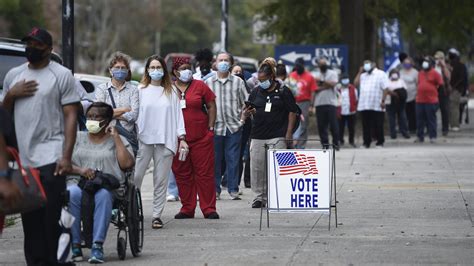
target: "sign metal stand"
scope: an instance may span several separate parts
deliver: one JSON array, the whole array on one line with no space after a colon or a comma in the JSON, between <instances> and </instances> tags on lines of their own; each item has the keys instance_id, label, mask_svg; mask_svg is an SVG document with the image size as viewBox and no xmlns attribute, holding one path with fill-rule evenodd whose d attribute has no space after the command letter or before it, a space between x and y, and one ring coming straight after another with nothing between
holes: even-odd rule
<instances>
[{"instance_id":1,"label":"sign metal stand","mask_svg":"<svg viewBox=\"0 0 474 266\"><path fill-rule=\"evenodd\" d=\"M328 230L332 229L331 228L332 210L334 209L336 228L338 227L337 206L337 195L336 172L335 153L335 149L334 145L328 145L332 152L331 172L330 176L329 207L329 215ZM267 200L268 201L270 196L269 193L269 181L268 162L269 164L268 151L269 149L273 148L274 144L272 145L265 144L265 175L267 178L262 180L263 183L267 182L266 190ZM261 207L260 218L259 229L261 232L262 228L263 216L264 209L266 209L267 227L268 229L270 226L270 209L267 201L266 206L263 203ZM280 207L278 203L278 196L277 198L277 203L278 207L276 212L280 212ZM319 141L321 140L315 139L308 139L308 141ZM328 147L322 150L327 152ZM275 182L275 186L277 187L277 182ZM286 209L285 212L289 212Z\"/></svg>"}]
</instances>

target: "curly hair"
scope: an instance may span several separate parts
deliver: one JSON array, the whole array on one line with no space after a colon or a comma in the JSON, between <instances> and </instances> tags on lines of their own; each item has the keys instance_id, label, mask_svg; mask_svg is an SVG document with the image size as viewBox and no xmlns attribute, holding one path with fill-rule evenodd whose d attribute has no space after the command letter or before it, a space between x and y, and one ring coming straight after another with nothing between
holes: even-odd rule
<instances>
[{"instance_id":1,"label":"curly hair","mask_svg":"<svg viewBox=\"0 0 474 266\"><path fill-rule=\"evenodd\" d=\"M111 69L117 62L121 62L125 64L129 70L130 68L131 57L123 52L117 51L111 55L108 68Z\"/></svg>"},{"instance_id":2,"label":"curly hair","mask_svg":"<svg viewBox=\"0 0 474 266\"><path fill-rule=\"evenodd\" d=\"M211 50L207 48L202 48L204 49L199 49L195 54L195 59L198 63L199 62L203 61L212 62L213 58L213 54Z\"/></svg>"}]
</instances>

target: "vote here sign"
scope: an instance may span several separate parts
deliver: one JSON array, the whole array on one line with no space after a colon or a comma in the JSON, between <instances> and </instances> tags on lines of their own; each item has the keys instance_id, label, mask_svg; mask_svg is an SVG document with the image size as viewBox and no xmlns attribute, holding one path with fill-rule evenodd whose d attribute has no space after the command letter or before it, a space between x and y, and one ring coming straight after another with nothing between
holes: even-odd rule
<instances>
[{"instance_id":1,"label":"vote here sign","mask_svg":"<svg viewBox=\"0 0 474 266\"><path fill-rule=\"evenodd\" d=\"M270 149L268 153L268 205L269 211L308 212L325 212L329 213L330 207L330 185L332 173L332 150L286 150Z\"/></svg>"}]
</instances>

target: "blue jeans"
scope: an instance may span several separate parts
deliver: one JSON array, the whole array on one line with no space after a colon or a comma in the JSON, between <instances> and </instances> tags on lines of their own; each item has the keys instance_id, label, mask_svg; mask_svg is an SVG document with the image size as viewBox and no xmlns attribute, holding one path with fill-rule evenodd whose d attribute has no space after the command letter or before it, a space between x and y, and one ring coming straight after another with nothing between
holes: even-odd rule
<instances>
[{"instance_id":1,"label":"blue jeans","mask_svg":"<svg viewBox=\"0 0 474 266\"><path fill-rule=\"evenodd\" d=\"M222 175L221 171L222 164L222 160L224 157L226 165L226 169L224 174L227 178L227 184L228 192L230 193L239 191L238 185L239 163L240 150L242 131L241 129L232 134L227 128L226 132L226 136L214 136L215 162L215 167L214 171L216 187L216 192L220 194L221 192L221 183Z\"/></svg>"},{"instance_id":2,"label":"blue jeans","mask_svg":"<svg viewBox=\"0 0 474 266\"><path fill-rule=\"evenodd\" d=\"M398 121L398 129L399 131L404 137L410 135L408 134L407 123L407 119L405 109L405 102L402 102L397 105L395 104L390 104L386 106L389 120L390 134L391 138L396 138L397 136L397 132L396 128L397 124L397 119Z\"/></svg>"},{"instance_id":3,"label":"blue jeans","mask_svg":"<svg viewBox=\"0 0 474 266\"><path fill-rule=\"evenodd\" d=\"M93 226L93 242L105 242L106 236L112 213L113 197L112 193L105 189L101 189L96 192L95 197L94 223ZM66 189L70 192L69 209L72 214L75 218L71 231L72 235L72 244L81 244L81 208L82 190L75 184L73 185L68 185Z\"/></svg>"},{"instance_id":4,"label":"blue jeans","mask_svg":"<svg viewBox=\"0 0 474 266\"><path fill-rule=\"evenodd\" d=\"M168 186L167 193L169 195L171 195L175 197L178 197L178 189L175 177L172 171L170 171L168 182Z\"/></svg>"},{"instance_id":5,"label":"blue jeans","mask_svg":"<svg viewBox=\"0 0 474 266\"><path fill-rule=\"evenodd\" d=\"M422 141L424 140L425 131L425 127L428 127L428 132L430 139L435 139L437 136L437 124L436 113L438 108L438 104L431 104L417 103L416 106L417 133L418 139Z\"/></svg>"}]
</instances>

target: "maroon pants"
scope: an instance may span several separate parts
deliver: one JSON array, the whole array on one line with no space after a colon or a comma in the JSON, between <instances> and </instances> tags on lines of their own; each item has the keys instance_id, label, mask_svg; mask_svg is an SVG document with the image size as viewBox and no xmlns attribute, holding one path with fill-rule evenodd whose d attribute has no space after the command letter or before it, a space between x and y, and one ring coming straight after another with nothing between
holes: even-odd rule
<instances>
[{"instance_id":1,"label":"maroon pants","mask_svg":"<svg viewBox=\"0 0 474 266\"><path fill-rule=\"evenodd\" d=\"M175 176L182 205L181 212L189 216L194 217L195 210L197 203L197 196L199 196L199 203L202 213L206 216L211 213L216 211L216 197L214 171L214 153L213 134L210 132L201 139L194 142L188 142L189 148L189 153L185 161L178 161L179 153L174 157L173 162L172 169Z\"/></svg>"}]
</instances>

